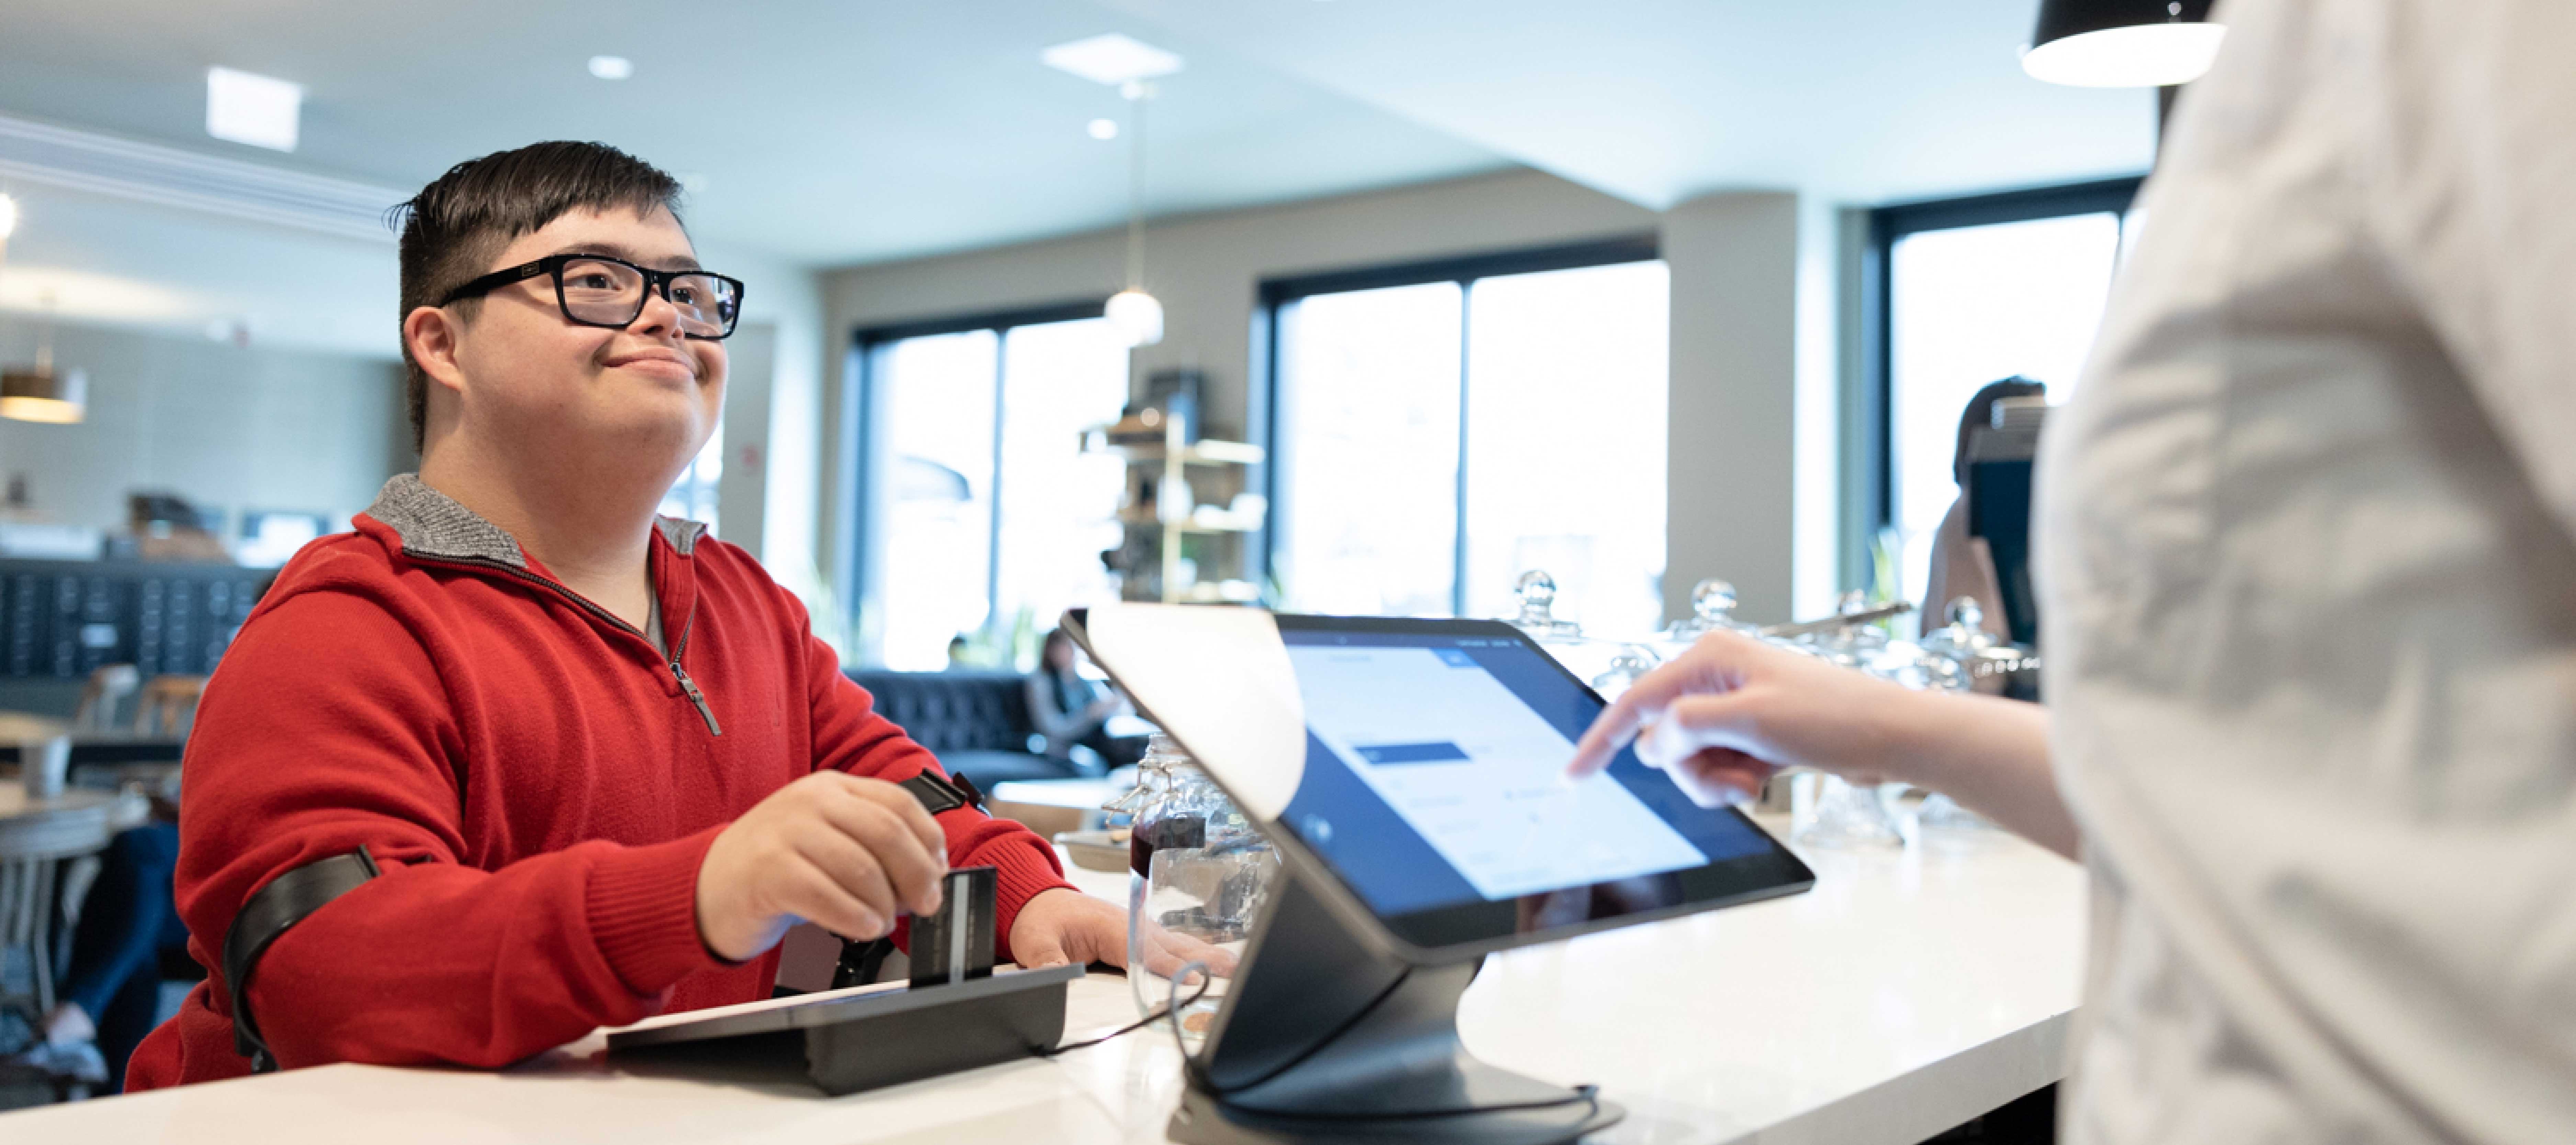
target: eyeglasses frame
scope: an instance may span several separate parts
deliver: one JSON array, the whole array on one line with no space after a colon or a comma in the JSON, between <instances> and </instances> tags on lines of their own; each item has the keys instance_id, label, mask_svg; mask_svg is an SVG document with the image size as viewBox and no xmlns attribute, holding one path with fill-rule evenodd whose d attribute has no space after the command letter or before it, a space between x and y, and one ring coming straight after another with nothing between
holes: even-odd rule
<instances>
[{"instance_id":1,"label":"eyeglasses frame","mask_svg":"<svg viewBox=\"0 0 2576 1145\"><path fill-rule=\"evenodd\" d=\"M587 327L623 330L633 325L655 292L670 303L669 284L681 276L705 276L729 284L733 291L733 311L720 334L700 334L682 330L683 337L698 340L724 340L737 330L746 289L742 280L700 269L659 271L610 256L577 252L557 254L483 275L452 289L438 304L443 307L462 300L478 297L542 274L552 277L559 312L568 323ZM579 318L571 313L562 280L563 267L577 261L607 262L633 270L643 277L645 287L628 319L615 323Z\"/></svg>"}]
</instances>

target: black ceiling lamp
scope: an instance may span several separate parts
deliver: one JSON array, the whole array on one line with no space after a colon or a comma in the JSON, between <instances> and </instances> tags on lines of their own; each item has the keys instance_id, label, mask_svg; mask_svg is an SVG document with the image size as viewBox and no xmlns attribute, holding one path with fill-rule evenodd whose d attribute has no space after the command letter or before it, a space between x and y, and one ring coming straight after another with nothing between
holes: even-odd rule
<instances>
[{"instance_id":1,"label":"black ceiling lamp","mask_svg":"<svg viewBox=\"0 0 2576 1145\"><path fill-rule=\"evenodd\" d=\"M2089 87L2172 87L2199 78L2213 64L2226 29L2208 20L2213 0L2041 0L2031 46L2022 57L2024 69L2030 76L2051 83Z\"/></svg>"}]
</instances>

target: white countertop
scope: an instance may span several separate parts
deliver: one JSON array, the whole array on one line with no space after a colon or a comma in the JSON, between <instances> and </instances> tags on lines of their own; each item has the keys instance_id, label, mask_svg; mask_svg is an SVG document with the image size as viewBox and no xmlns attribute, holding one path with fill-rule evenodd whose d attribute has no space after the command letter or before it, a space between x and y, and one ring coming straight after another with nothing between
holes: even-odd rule
<instances>
[{"instance_id":1,"label":"white countertop","mask_svg":"<svg viewBox=\"0 0 2576 1145\"><path fill-rule=\"evenodd\" d=\"M2085 883L2080 867L1998 835L1971 847L1868 853L1807 853L1819 881L1812 893L1495 956L1463 1000L1459 1022L1468 1048L1494 1064L1562 1084L1597 1082L1630 1116L1595 1141L1651 1145L1747 1142L1909 1145L2057 1079L2080 986ZM1167 1034L1148 1030L1050 1061L1019 1062L834 1100L802 1086L752 1087L624 1072L595 1053L598 1036L501 1073L332 1066L0 1116L0 1138L15 1143L137 1141L423 1145L698 1142L825 1143L1158 1142L1180 1087L1177 1052ZM1125 981L1098 974L1073 985L1067 1038L1105 1031L1135 1018ZM1123 900L1125 875L1076 871L1079 886Z\"/></svg>"}]
</instances>

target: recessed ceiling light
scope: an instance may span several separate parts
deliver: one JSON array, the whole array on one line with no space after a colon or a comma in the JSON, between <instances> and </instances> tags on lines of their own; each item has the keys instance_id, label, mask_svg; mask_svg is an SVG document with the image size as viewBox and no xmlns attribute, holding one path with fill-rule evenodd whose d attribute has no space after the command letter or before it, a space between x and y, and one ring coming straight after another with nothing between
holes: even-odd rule
<instances>
[{"instance_id":1,"label":"recessed ceiling light","mask_svg":"<svg viewBox=\"0 0 2576 1145\"><path fill-rule=\"evenodd\" d=\"M633 74L633 64L628 58L614 55L595 55L588 60L587 68L594 77L605 80L625 80Z\"/></svg>"},{"instance_id":2,"label":"recessed ceiling light","mask_svg":"<svg viewBox=\"0 0 2576 1145\"><path fill-rule=\"evenodd\" d=\"M1140 42L1122 34L1110 33L1047 47L1040 55L1046 65L1099 83L1115 85L1172 74L1182 69L1183 61L1179 55Z\"/></svg>"},{"instance_id":3,"label":"recessed ceiling light","mask_svg":"<svg viewBox=\"0 0 2576 1145\"><path fill-rule=\"evenodd\" d=\"M19 211L14 199L4 194L0 194L0 239L5 239L13 233L19 219Z\"/></svg>"},{"instance_id":4,"label":"recessed ceiling light","mask_svg":"<svg viewBox=\"0 0 2576 1145\"><path fill-rule=\"evenodd\" d=\"M1119 125L1115 120L1107 118L1094 118L1086 127L1091 138L1105 141L1115 139L1119 133ZM6 234L5 230L0 230L0 234Z\"/></svg>"},{"instance_id":5,"label":"recessed ceiling light","mask_svg":"<svg viewBox=\"0 0 2576 1145\"><path fill-rule=\"evenodd\" d=\"M215 138L287 152L297 148L302 86L293 82L215 66L208 71L207 131Z\"/></svg>"}]
</instances>

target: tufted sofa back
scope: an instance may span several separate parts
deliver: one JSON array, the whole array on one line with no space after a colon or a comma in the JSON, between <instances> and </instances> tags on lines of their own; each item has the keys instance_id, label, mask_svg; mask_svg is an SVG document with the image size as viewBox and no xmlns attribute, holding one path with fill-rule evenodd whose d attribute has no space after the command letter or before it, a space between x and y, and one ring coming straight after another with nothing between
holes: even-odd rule
<instances>
[{"instance_id":1,"label":"tufted sofa back","mask_svg":"<svg viewBox=\"0 0 2576 1145\"><path fill-rule=\"evenodd\" d=\"M1035 729L1028 711L1023 674L975 671L909 672L875 669L853 669L846 674L875 698L877 711L901 727L913 739L940 756L971 751L1028 752Z\"/></svg>"}]
</instances>

